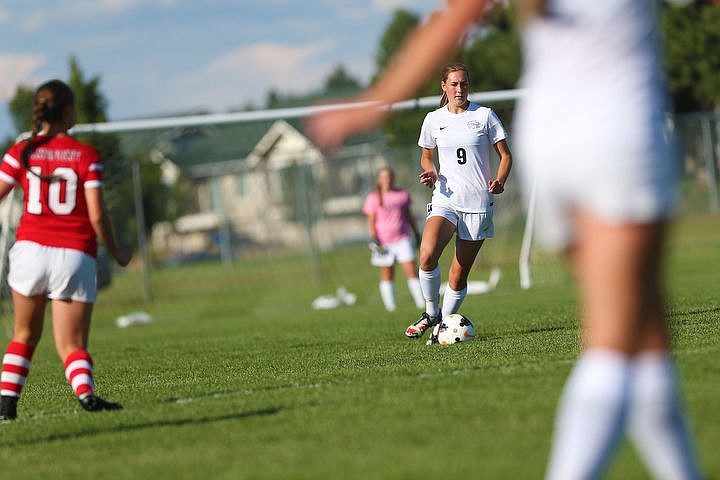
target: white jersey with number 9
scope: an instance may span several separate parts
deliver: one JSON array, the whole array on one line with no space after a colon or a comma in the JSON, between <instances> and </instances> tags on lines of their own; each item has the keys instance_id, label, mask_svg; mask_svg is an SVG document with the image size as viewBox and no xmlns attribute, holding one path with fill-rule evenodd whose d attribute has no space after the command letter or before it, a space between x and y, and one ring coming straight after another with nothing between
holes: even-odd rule
<instances>
[{"instance_id":1,"label":"white jersey with number 9","mask_svg":"<svg viewBox=\"0 0 720 480\"><path fill-rule=\"evenodd\" d=\"M439 178L433 193L432 204L446 204L458 211L473 213L486 212L493 201L488 189L488 183L492 178L490 172L490 147L507 137L502 124L496 114L489 108L470 102L468 109L460 114L452 114L446 106L438 109L427 114L423 123L418 144L422 148L433 149L437 147L439 167Z\"/></svg>"}]
</instances>

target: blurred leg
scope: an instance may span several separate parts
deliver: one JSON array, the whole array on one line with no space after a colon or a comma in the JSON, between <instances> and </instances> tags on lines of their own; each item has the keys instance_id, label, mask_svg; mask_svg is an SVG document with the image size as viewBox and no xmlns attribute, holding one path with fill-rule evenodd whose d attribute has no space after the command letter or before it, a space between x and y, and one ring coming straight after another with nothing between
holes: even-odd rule
<instances>
[{"instance_id":1,"label":"blurred leg","mask_svg":"<svg viewBox=\"0 0 720 480\"><path fill-rule=\"evenodd\" d=\"M409 261L401 263L401 266L407 278L407 285L416 307L420 309L424 308L425 304L418 276L418 269L414 261Z\"/></svg>"},{"instance_id":2,"label":"blurred leg","mask_svg":"<svg viewBox=\"0 0 720 480\"><path fill-rule=\"evenodd\" d=\"M393 280L394 272L394 268L390 266L388 267L380 267L381 277L379 285L379 290L385 309L390 312L395 311L396 307L396 300Z\"/></svg>"},{"instance_id":3,"label":"blurred leg","mask_svg":"<svg viewBox=\"0 0 720 480\"><path fill-rule=\"evenodd\" d=\"M653 340L641 333L647 321L654 323L651 306L656 302L647 298L655 288L648 286L647 280L657 273L662 241L662 225L620 225L608 224L588 215L579 215L576 220L578 239L572 254L573 265L578 279L584 331L584 351L574 368L566 384L559 406L552 454L547 474L548 479L577 479L594 478L601 474L621 437L630 402L632 382L632 355L646 342L657 342L663 329L654 325L648 330L655 331Z\"/></svg>"},{"instance_id":4,"label":"blurred leg","mask_svg":"<svg viewBox=\"0 0 720 480\"><path fill-rule=\"evenodd\" d=\"M628 431L630 437L654 478L666 480L683 479L700 479L701 475L694 447L689 434L678 388L678 384L671 360L666 352L648 351L638 355L633 359L631 397Z\"/></svg>"}]
</instances>

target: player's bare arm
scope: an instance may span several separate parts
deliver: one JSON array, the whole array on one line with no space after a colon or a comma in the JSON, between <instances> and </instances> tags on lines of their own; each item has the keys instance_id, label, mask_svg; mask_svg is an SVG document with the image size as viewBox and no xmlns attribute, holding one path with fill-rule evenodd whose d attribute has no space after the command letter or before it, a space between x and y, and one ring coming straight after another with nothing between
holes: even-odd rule
<instances>
[{"instance_id":1,"label":"player's bare arm","mask_svg":"<svg viewBox=\"0 0 720 480\"><path fill-rule=\"evenodd\" d=\"M495 194L499 194L504 191L504 187L510 172L512 165L512 155L507 144L506 140L501 140L494 144L494 148L500 159L497 176L496 179L490 181L488 187L489 192Z\"/></svg>"},{"instance_id":2,"label":"player's bare arm","mask_svg":"<svg viewBox=\"0 0 720 480\"><path fill-rule=\"evenodd\" d=\"M423 170L419 177L420 183L431 189L433 188L438 178L438 176L434 160L434 149L422 148L421 161L421 167Z\"/></svg>"}]
</instances>

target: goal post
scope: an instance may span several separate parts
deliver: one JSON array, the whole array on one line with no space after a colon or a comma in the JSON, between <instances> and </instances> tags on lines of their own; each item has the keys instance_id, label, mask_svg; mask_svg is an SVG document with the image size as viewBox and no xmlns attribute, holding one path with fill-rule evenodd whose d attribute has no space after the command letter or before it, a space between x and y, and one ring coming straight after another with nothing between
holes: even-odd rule
<instances>
[{"instance_id":1,"label":"goal post","mask_svg":"<svg viewBox=\"0 0 720 480\"><path fill-rule=\"evenodd\" d=\"M532 287L532 280L530 264L535 216L536 192L535 184L534 182L531 190L526 214L526 218L518 262L519 266L519 270L520 286L524 291Z\"/></svg>"}]
</instances>

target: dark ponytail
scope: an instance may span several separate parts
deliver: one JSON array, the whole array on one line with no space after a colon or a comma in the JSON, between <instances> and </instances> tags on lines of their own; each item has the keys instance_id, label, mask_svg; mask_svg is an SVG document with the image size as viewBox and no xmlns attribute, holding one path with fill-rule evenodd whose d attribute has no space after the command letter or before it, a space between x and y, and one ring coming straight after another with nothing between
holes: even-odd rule
<instances>
[{"instance_id":1,"label":"dark ponytail","mask_svg":"<svg viewBox=\"0 0 720 480\"><path fill-rule=\"evenodd\" d=\"M31 125L31 136L26 140L26 144L21 153L21 162L24 168L43 180L48 181L52 180L53 176L48 176L38 175L30 169L29 162L30 158L35 150L50 139L49 135L39 140L36 138L41 131L44 123L54 124L62 121L66 107L74 107L74 94L71 88L66 84L59 80L50 80L39 87L35 92L33 106L33 113Z\"/></svg>"}]
</instances>

